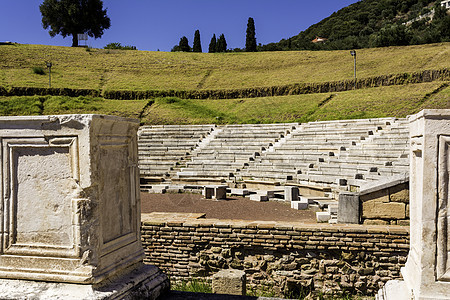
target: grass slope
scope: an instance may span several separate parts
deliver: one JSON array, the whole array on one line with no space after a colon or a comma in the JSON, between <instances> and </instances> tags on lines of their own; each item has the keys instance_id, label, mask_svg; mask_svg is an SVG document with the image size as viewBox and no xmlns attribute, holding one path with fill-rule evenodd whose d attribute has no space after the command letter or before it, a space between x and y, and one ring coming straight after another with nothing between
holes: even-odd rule
<instances>
[{"instance_id":1,"label":"grass slope","mask_svg":"<svg viewBox=\"0 0 450 300\"><path fill-rule=\"evenodd\" d=\"M34 115L84 113L107 114L140 119L142 124L201 124L260 123L305 122L319 120L388 117L388 116L403 117L417 112L425 108L450 108L450 82L432 82L399 86L392 86L358 90L338 93L316 94L240 99L214 100L204 100L182 99L172 97L130 101L110 100L101 98L81 97L74 98L58 96L6 97L0 97L0 115Z\"/></svg>"},{"instance_id":2,"label":"grass slope","mask_svg":"<svg viewBox=\"0 0 450 300\"><path fill-rule=\"evenodd\" d=\"M48 76L35 74L31 71L33 67L45 67L44 61L49 60L53 62L52 75L52 87L115 90L147 90L151 89L162 90L233 89L283 85L306 82L321 82L353 79L353 61L348 51L302 51L280 52L238 53L177 53L92 49L31 45L1 45L0 50L0 86L17 86L46 87L48 83ZM450 67L450 43L428 45L366 49L358 50L358 78L382 75Z\"/></svg>"},{"instance_id":3,"label":"grass slope","mask_svg":"<svg viewBox=\"0 0 450 300\"><path fill-rule=\"evenodd\" d=\"M139 118L141 113L147 104L148 100L119 101L121 100L106 100L102 98L82 97L75 98L59 96L26 96L22 97L16 96L14 97L0 97L0 115L4 116L27 115L41 115L64 114L72 114L85 113L114 115L119 116L133 118Z\"/></svg>"},{"instance_id":4,"label":"grass slope","mask_svg":"<svg viewBox=\"0 0 450 300\"><path fill-rule=\"evenodd\" d=\"M370 118L387 117L391 116L398 117L405 117L410 114L416 113L425 108L450 108L450 88L448 83L437 82L400 86L394 86L366 89L330 94L318 94L226 100L188 100L173 98L159 98L143 112L141 122L148 124L200 124L255 123L304 122L322 120Z\"/></svg>"}]
</instances>

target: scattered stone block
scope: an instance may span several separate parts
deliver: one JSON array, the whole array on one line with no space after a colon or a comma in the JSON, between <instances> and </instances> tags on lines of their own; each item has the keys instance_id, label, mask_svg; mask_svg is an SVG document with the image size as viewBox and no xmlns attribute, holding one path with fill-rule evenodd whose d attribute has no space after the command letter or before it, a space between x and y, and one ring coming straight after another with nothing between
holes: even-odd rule
<instances>
[{"instance_id":1,"label":"scattered stone block","mask_svg":"<svg viewBox=\"0 0 450 300\"><path fill-rule=\"evenodd\" d=\"M214 189L214 194L213 198L217 200L226 200L226 192L227 186L216 186Z\"/></svg>"},{"instance_id":2,"label":"scattered stone block","mask_svg":"<svg viewBox=\"0 0 450 300\"><path fill-rule=\"evenodd\" d=\"M331 224L337 224L338 222L337 223L337 218L330 218L332 219L328 220L328 223Z\"/></svg>"},{"instance_id":3,"label":"scattered stone block","mask_svg":"<svg viewBox=\"0 0 450 300\"><path fill-rule=\"evenodd\" d=\"M322 197L321 197L301 196L299 197L301 202L305 202L309 204L309 205L317 203L315 201L315 199L319 198L322 199L326 199Z\"/></svg>"},{"instance_id":4,"label":"scattered stone block","mask_svg":"<svg viewBox=\"0 0 450 300\"><path fill-rule=\"evenodd\" d=\"M280 191L274 190L260 190L256 191L256 194L268 196L266 197L270 198L275 198L275 194Z\"/></svg>"},{"instance_id":5,"label":"scattered stone block","mask_svg":"<svg viewBox=\"0 0 450 300\"><path fill-rule=\"evenodd\" d=\"M308 209L309 205L308 206L308 202L300 201L291 201L291 208L293 209L300 210L304 210Z\"/></svg>"},{"instance_id":6,"label":"scattered stone block","mask_svg":"<svg viewBox=\"0 0 450 300\"><path fill-rule=\"evenodd\" d=\"M214 185L210 186L205 186L202 193L205 198L208 199L225 200L226 198L226 194L227 186L223 185Z\"/></svg>"},{"instance_id":7,"label":"scattered stone block","mask_svg":"<svg viewBox=\"0 0 450 300\"><path fill-rule=\"evenodd\" d=\"M284 193L284 197L285 201L298 201L299 199L299 188L295 186L285 186Z\"/></svg>"},{"instance_id":8,"label":"scattered stone block","mask_svg":"<svg viewBox=\"0 0 450 300\"><path fill-rule=\"evenodd\" d=\"M328 212L316 212L316 219L318 223L322 223L327 222L331 219L331 214Z\"/></svg>"},{"instance_id":9,"label":"scattered stone block","mask_svg":"<svg viewBox=\"0 0 450 300\"><path fill-rule=\"evenodd\" d=\"M233 195L240 196L244 197L250 194L250 193L247 189L243 189L231 188L230 190L230 194Z\"/></svg>"},{"instance_id":10,"label":"scattered stone block","mask_svg":"<svg viewBox=\"0 0 450 300\"><path fill-rule=\"evenodd\" d=\"M258 194L252 194L249 196L250 200L255 201L262 202L270 200L268 199L270 198L266 195Z\"/></svg>"},{"instance_id":11,"label":"scattered stone block","mask_svg":"<svg viewBox=\"0 0 450 300\"><path fill-rule=\"evenodd\" d=\"M360 219L359 202L359 197L357 194L349 193L342 193L339 195L338 212L338 223L358 224Z\"/></svg>"},{"instance_id":12,"label":"scattered stone block","mask_svg":"<svg viewBox=\"0 0 450 300\"><path fill-rule=\"evenodd\" d=\"M166 193L166 192L169 187L170 186L164 185L152 185L151 192L154 193L159 193L163 194Z\"/></svg>"},{"instance_id":13,"label":"scattered stone block","mask_svg":"<svg viewBox=\"0 0 450 300\"><path fill-rule=\"evenodd\" d=\"M330 214L335 215L337 215L338 211L338 205L336 204L330 204L332 205L328 205L327 210Z\"/></svg>"},{"instance_id":14,"label":"scattered stone block","mask_svg":"<svg viewBox=\"0 0 450 300\"><path fill-rule=\"evenodd\" d=\"M225 269L227 270L222 270L217 273L213 275L212 282L212 287L213 293L219 294L238 295L246 295L246 275L244 271L232 269Z\"/></svg>"},{"instance_id":15,"label":"scattered stone block","mask_svg":"<svg viewBox=\"0 0 450 300\"><path fill-rule=\"evenodd\" d=\"M212 199L214 194L214 187L210 186L205 186L202 192L203 197L206 199Z\"/></svg>"}]
</instances>

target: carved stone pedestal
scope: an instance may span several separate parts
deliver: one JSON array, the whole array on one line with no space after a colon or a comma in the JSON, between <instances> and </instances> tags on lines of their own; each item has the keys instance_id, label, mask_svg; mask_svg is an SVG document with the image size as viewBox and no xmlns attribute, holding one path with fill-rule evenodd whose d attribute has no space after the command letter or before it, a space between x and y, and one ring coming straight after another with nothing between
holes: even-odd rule
<instances>
[{"instance_id":1,"label":"carved stone pedestal","mask_svg":"<svg viewBox=\"0 0 450 300\"><path fill-rule=\"evenodd\" d=\"M48 298L45 293L71 294L77 291L70 299L98 299L127 298L126 294L142 291L150 295L168 286L167 279L156 267L146 267L142 264L144 253L140 238L140 212L139 179L136 134L139 125L137 121L123 118L95 115L61 115L63 116L0 117L1 170L0 253L0 294L2 298L29 298L31 294L43 299Z\"/></svg>"}]
</instances>

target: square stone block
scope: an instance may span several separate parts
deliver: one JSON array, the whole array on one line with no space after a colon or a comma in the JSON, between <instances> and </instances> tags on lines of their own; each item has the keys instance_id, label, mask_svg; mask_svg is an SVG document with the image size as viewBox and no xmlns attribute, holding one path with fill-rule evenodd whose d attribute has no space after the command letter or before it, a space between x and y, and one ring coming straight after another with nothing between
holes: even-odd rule
<instances>
[{"instance_id":1,"label":"square stone block","mask_svg":"<svg viewBox=\"0 0 450 300\"><path fill-rule=\"evenodd\" d=\"M226 191L228 187L225 185L212 185L210 186L205 186L203 192L203 196L207 199L226 200Z\"/></svg>"},{"instance_id":2,"label":"square stone block","mask_svg":"<svg viewBox=\"0 0 450 300\"><path fill-rule=\"evenodd\" d=\"M285 193L285 201L298 201L299 197L299 188L295 186L285 186L284 195Z\"/></svg>"},{"instance_id":3,"label":"square stone block","mask_svg":"<svg viewBox=\"0 0 450 300\"><path fill-rule=\"evenodd\" d=\"M250 200L255 201L261 202L268 201L269 199L267 195L256 194L252 194L248 197L250 197Z\"/></svg>"},{"instance_id":4,"label":"square stone block","mask_svg":"<svg viewBox=\"0 0 450 300\"><path fill-rule=\"evenodd\" d=\"M226 192L227 186L216 186L214 189L214 194L213 198L215 198L217 200L226 200Z\"/></svg>"},{"instance_id":5,"label":"square stone block","mask_svg":"<svg viewBox=\"0 0 450 300\"><path fill-rule=\"evenodd\" d=\"M358 224L360 219L359 198L358 194L348 193L340 193L339 196L338 211L338 215L337 222L340 223Z\"/></svg>"},{"instance_id":6,"label":"square stone block","mask_svg":"<svg viewBox=\"0 0 450 300\"><path fill-rule=\"evenodd\" d=\"M213 275L212 284L213 292L218 294L239 295L246 295L246 275L244 271L232 269L225 269L227 270L222 270L217 273Z\"/></svg>"},{"instance_id":7,"label":"square stone block","mask_svg":"<svg viewBox=\"0 0 450 300\"><path fill-rule=\"evenodd\" d=\"M293 209L300 210L304 210L308 209L308 205L309 206L307 202L297 201L291 201L291 208Z\"/></svg>"},{"instance_id":8,"label":"square stone block","mask_svg":"<svg viewBox=\"0 0 450 300\"><path fill-rule=\"evenodd\" d=\"M249 195L249 191L246 189L231 188L230 190L230 194L233 195L241 196L243 197Z\"/></svg>"},{"instance_id":9,"label":"square stone block","mask_svg":"<svg viewBox=\"0 0 450 300\"><path fill-rule=\"evenodd\" d=\"M376 200L371 200L373 201L362 202L363 212L363 218L371 218L392 219L406 219L406 204L398 202L389 202L387 203L379 202Z\"/></svg>"},{"instance_id":10,"label":"square stone block","mask_svg":"<svg viewBox=\"0 0 450 300\"><path fill-rule=\"evenodd\" d=\"M331 216L329 212L316 212L316 219L318 223L328 222L331 218Z\"/></svg>"},{"instance_id":11,"label":"square stone block","mask_svg":"<svg viewBox=\"0 0 450 300\"><path fill-rule=\"evenodd\" d=\"M212 199L214 194L214 187L209 186L205 186L203 190L202 194L205 198L206 199Z\"/></svg>"},{"instance_id":12,"label":"square stone block","mask_svg":"<svg viewBox=\"0 0 450 300\"><path fill-rule=\"evenodd\" d=\"M143 260L144 254L140 239L140 206L136 132L139 125L138 121L114 117L94 115L63 115L59 116L0 117L2 197L2 209L0 216L2 225L0 256L0 278L52 281L72 283L95 284Z\"/></svg>"}]
</instances>

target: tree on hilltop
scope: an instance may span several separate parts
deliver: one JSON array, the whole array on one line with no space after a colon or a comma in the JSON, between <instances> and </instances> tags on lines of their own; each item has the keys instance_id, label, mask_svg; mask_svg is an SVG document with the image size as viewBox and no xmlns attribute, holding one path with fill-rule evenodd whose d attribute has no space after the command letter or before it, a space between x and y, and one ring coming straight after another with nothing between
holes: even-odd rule
<instances>
[{"instance_id":1,"label":"tree on hilltop","mask_svg":"<svg viewBox=\"0 0 450 300\"><path fill-rule=\"evenodd\" d=\"M213 36L211 39L209 46L208 52L211 53L215 53L217 49L217 41L216 36L214 33Z\"/></svg>"},{"instance_id":2,"label":"tree on hilltop","mask_svg":"<svg viewBox=\"0 0 450 300\"><path fill-rule=\"evenodd\" d=\"M255 26L253 18L249 17L247 26L246 35L246 40L245 51L248 52L256 52L257 50L257 44L256 39Z\"/></svg>"},{"instance_id":3,"label":"tree on hilltop","mask_svg":"<svg viewBox=\"0 0 450 300\"><path fill-rule=\"evenodd\" d=\"M190 52L191 50L191 46L190 48L188 40L186 36L184 36L180 39L179 46L180 51L186 52Z\"/></svg>"},{"instance_id":4,"label":"tree on hilltop","mask_svg":"<svg viewBox=\"0 0 450 300\"><path fill-rule=\"evenodd\" d=\"M226 52L227 48L227 43L224 34L221 34L217 42L216 52Z\"/></svg>"},{"instance_id":5,"label":"tree on hilltop","mask_svg":"<svg viewBox=\"0 0 450 300\"><path fill-rule=\"evenodd\" d=\"M109 28L111 24L110 19L107 15L106 9L103 9L103 2L100 0L44 0L42 4L39 7L42 17L42 24L44 29L50 28L49 35L53 37L60 33L64 38L71 35L72 37L72 47L78 47L78 34L86 34L91 37L100 38L103 34L104 30Z\"/></svg>"},{"instance_id":6,"label":"tree on hilltop","mask_svg":"<svg viewBox=\"0 0 450 300\"><path fill-rule=\"evenodd\" d=\"M199 30L196 30L194 36L193 48L193 52L202 52L201 42L200 38L200 34Z\"/></svg>"}]
</instances>

